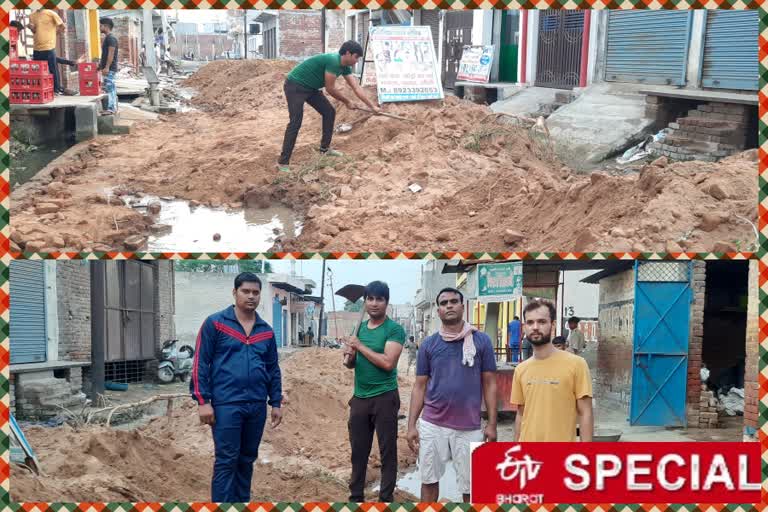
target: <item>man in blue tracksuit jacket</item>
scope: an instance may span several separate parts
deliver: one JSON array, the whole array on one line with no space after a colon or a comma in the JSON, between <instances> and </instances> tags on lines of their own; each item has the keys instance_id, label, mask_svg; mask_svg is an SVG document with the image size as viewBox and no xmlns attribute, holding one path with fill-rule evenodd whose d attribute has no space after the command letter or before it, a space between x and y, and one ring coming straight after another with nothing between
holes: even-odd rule
<instances>
[{"instance_id":1,"label":"man in blue tracksuit jacket","mask_svg":"<svg viewBox=\"0 0 768 512\"><path fill-rule=\"evenodd\" d=\"M253 469L266 421L268 403L271 407L271 427L277 427L282 420L281 403L282 399L281 380L276 341L273 330L256 312L260 299L262 285L260 279L253 273L241 273L235 279L233 295L236 304L206 318L198 334L189 391L198 404L201 423L211 425L215 447L215 461L212 482L212 501L218 503L249 502Z\"/></svg>"}]
</instances>

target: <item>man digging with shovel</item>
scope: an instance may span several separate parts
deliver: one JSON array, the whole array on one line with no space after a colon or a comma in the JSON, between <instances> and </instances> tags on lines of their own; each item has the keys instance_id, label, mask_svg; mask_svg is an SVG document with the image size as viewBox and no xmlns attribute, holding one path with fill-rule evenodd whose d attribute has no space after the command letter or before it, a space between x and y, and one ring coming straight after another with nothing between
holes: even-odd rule
<instances>
[{"instance_id":1,"label":"man digging with shovel","mask_svg":"<svg viewBox=\"0 0 768 512\"><path fill-rule=\"evenodd\" d=\"M365 300L358 325L352 335L345 339L344 352L344 365L354 369L354 394L349 403L350 415L348 424L351 449L352 470L350 484L350 502L363 503L368 461L375 431L378 440L381 462L381 480L379 498L381 502L392 502L397 478L397 439L400 402L397 379L397 365L407 335L402 327L387 316L389 290L388 285L380 281L374 281L367 286L347 285L335 293L354 303L363 296ZM364 323L360 322L366 311L370 319Z\"/></svg>"},{"instance_id":2,"label":"man digging with shovel","mask_svg":"<svg viewBox=\"0 0 768 512\"><path fill-rule=\"evenodd\" d=\"M380 109L369 99L354 77L352 69L364 52L362 46L354 41L346 41L336 53L327 53L314 56L297 65L287 76L284 87L289 113L289 123L286 129L281 153L278 163L278 169L283 172L290 172L289 163L303 119L304 103L309 103L322 117L322 136L319 152L331 156L341 156L340 152L330 149L334 126L336 110L321 91L324 87L328 94L344 104L350 109L355 109L353 103L336 88L336 79L341 75L358 98L374 113L379 113Z\"/></svg>"}]
</instances>

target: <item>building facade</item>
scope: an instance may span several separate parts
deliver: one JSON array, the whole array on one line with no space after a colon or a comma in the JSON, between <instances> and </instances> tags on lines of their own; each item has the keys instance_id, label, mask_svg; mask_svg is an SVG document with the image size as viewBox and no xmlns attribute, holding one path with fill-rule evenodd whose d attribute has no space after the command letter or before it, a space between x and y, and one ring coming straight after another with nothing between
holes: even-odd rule
<instances>
[{"instance_id":1,"label":"building facade","mask_svg":"<svg viewBox=\"0 0 768 512\"><path fill-rule=\"evenodd\" d=\"M712 428L717 426L723 413L717 409L717 396L733 388L744 390L744 439L755 439L757 423L758 302L756 261L629 262L625 268L596 273L583 281L599 285L599 341L584 354L592 369L598 398L616 402L619 406L627 408L631 424Z\"/></svg>"},{"instance_id":2,"label":"building facade","mask_svg":"<svg viewBox=\"0 0 768 512\"><path fill-rule=\"evenodd\" d=\"M163 341L173 337L173 274L171 262L109 262L23 261L11 262L10 342L11 346L11 408L19 418L42 419L58 415L62 408L82 404L88 395L103 389L104 381L127 382L153 381L159 353Z\"/></svg>"}]
</instances>

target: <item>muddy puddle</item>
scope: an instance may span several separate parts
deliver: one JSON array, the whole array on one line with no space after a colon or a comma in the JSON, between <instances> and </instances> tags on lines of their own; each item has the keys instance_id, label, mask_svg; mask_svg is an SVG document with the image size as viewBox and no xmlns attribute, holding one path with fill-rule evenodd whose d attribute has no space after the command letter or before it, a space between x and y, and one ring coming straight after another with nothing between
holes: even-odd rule
<instances>
[{"instance_id":1,"label":"muddy puddle","mask_svg":"<svg viewBox=\"0 0 768 512\"><path fill-rule=\"evenodd\" d=\"M458 490L455 471L451 462L446 462L446 469L444 474L439 483L439 500L448 500L452 502L462 502L462 495ZM421 493L421 480L420 473L418 468L414 468L398 479L396 485L398 489L405 491L418 497ZM372 491L378 492L379 486L377 485Z\"/></svg>"},{"instance_id":2,"label":"muddy puddle","mask_svg":"<svg viewBox=\"0 0 768 512\"><path fill-rule=\"evenodd\" d=\"M270 249L278 238L283 240L300 236L303 223L291 209L279 205L265 209L237 209L215 208L204 206L192 206L185 200L150 196L134 197L124 196L123 199L133 208L144 213L152 203L159 202L161 206L160 212L154 216L156 229L148 238L147 250L153 252L169 251L200 252L264 252Z\"/></svg>"},{"instance_id":3,"label":"muddy puddle","mask_svg":"<svg viewBox=\"0 0 768 512\"><path fill-rule=\"evenodd\" d=\"M49 144L38 146L34 146L28 151L22 151L15 155L11 156L9 165L10 175L10 185L14 188L23 184L32 179L35 175L63 153L75 144L75 140L59 140Z\"/></svg>"}]
</instances>

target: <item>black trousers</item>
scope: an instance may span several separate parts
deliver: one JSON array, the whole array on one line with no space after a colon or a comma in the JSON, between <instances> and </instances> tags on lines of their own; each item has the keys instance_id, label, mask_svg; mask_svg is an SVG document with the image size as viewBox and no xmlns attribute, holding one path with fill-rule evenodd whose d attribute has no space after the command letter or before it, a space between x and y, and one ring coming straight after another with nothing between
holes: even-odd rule
<instances>
[{"instance_id":1,"label":"black trousers","mask_svg":"<svg viewBox=\"0 0 768 512\"><path fill-rule=\"evenodd\" d=\"M57 92L61 91L61 86L58 66L57 65L57 59L55 49L44 51L33 51L33 60L40 61L47 61L48 64L49 72L53 74L54 82L54 91Z\"/></svg>"},{"instance_id":2,"label":"black trousers","mask_svg":"<svg viewBox=\"0 0 768 512\"><path fill-rule=\"evenodd\" d=\"M329 148L332 139L336 112L332 105L321 91L307 88L290 80L285 80L284 89L289 111L289 123L286 129L279 164L288 165L302 124L303 119L304 103L310 104L322 117L322 137L320 147L322 151Z\"/></svg>"},{"instance_id":3,"label":"black trousers","mask_svg":"<svg viewBox=\"0 0 768 512\"><path fill-rule=\"evenodd\" d=\"M378 440L381 462L381 478L379 500L388 503L392 503L397 477L397 450L398 416L400 405L400 399L398 389L369 398L361 398L353 397L350 401L350 415L348 424L351 449L352 470L350 484L350 502L363 502L367 467L375 432Z\"/></svg>"}]
</instances>

